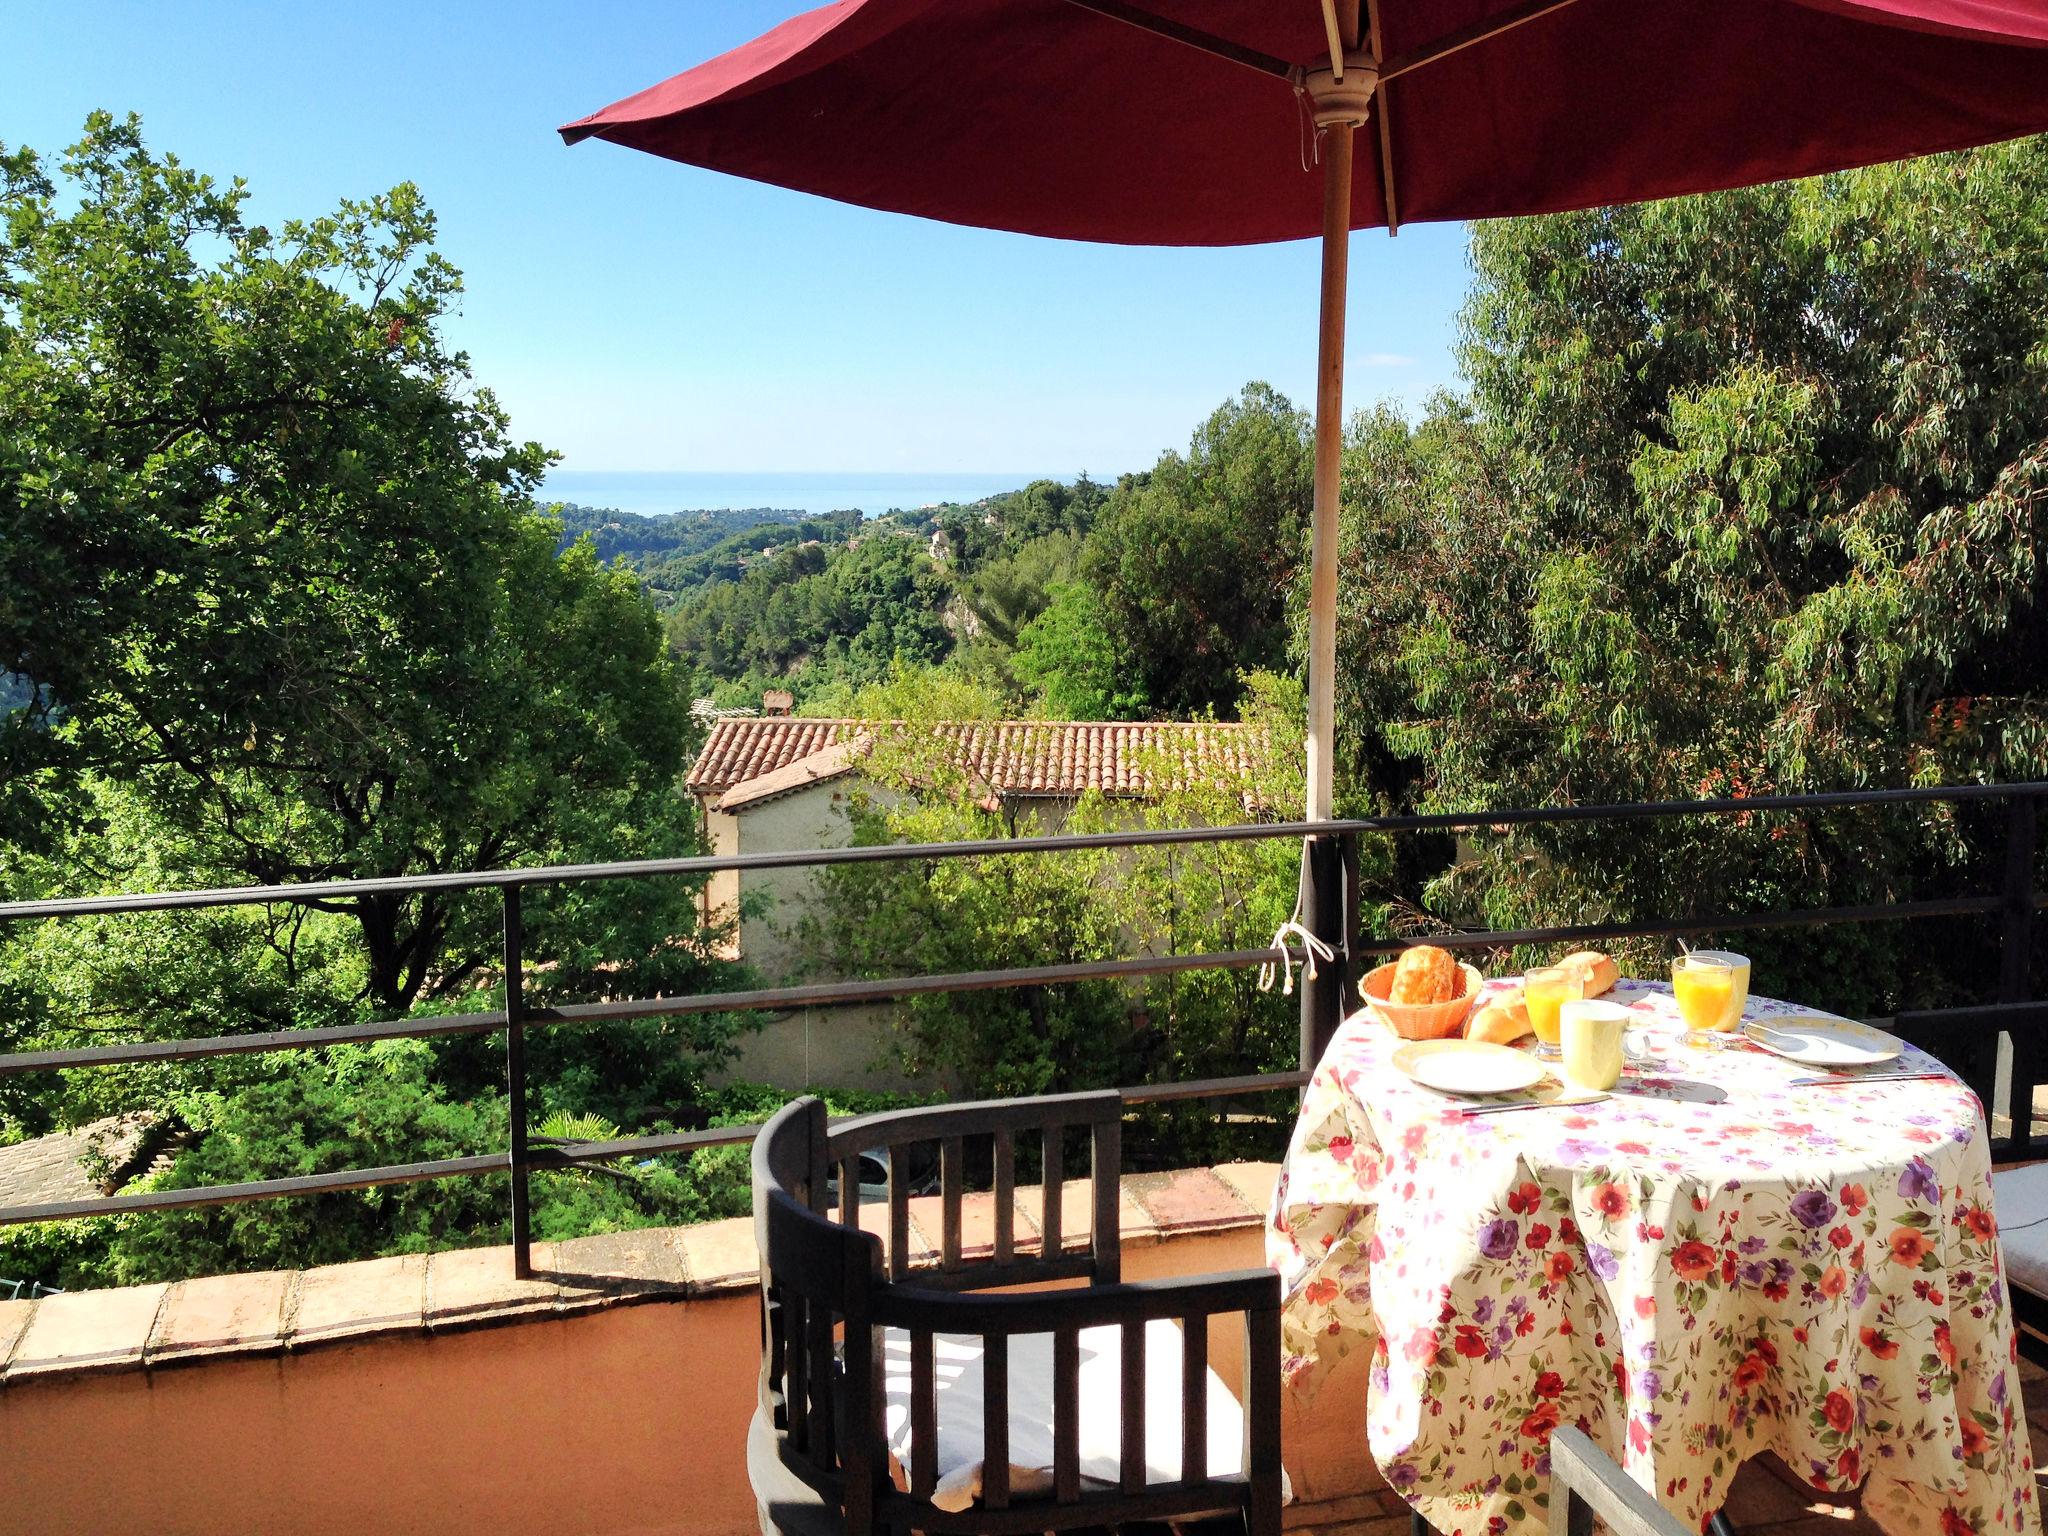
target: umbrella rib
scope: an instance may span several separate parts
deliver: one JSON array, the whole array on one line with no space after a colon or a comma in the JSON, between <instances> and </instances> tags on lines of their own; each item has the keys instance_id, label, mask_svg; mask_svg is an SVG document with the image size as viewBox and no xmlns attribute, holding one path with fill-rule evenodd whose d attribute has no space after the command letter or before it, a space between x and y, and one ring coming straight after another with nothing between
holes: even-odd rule
<instances>
[{"instance_id":1,"label":"umbrella rib","mask_svg":"<svg viewBox=\"0 0 2048 1536\"><path fill-rule=\"evenodd\" d=\"M1288 61L1158 16L1118 0L1065 0L1069 4L1104 17L1162 37L1275 78L1291 80L1297 68Z\"/></svg>"},{"instance_id":2,"label":"umbrella rib","mask_svg":"<svg viewBox=\"0 0 2048 1536\"><path fill-rule=\"evenodd\" d=\"M1392 155L1389 95L1383 77L1376 88L1373 106L1379 149L1380 180L1387 230L1390 237L1398 234L1399 222L1396 188ZM1383 55L1379 0L1366 0L1369 50L1376 66Z\"/></svg>"},{"instance_id":3,"label":"umbrella rib","mask_svg":"<svg viewBox=\"0 0 2048 1536\"><path fill-rule=\"evenodd\" d=\"M1387 61L1379 69L1379 82L1382 87L1390 80L1518 28L1532 21L1573 4L1576 0L1525 0L1523 3Z\"/></svg>"}]
</instances>

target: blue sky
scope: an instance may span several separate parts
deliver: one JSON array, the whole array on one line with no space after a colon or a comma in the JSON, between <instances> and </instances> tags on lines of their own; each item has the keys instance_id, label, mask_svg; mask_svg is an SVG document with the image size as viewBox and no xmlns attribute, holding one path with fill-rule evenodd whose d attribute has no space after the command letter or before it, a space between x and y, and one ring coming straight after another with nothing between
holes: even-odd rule
<instances>
[{"instance_id":1,"label":"blue sky","mask_svg":"<svg viewBox=\"0 0 2048 1536\"><path fill-rule=\"evenodd\" d=\"M409 178L439 211L442 249L466 273L468 292L455 335L512 412L516 430L562 451L574 470L962 470L1108 474L1145 465L1248 379L1263 377L1306 404L1312 381L1317 256L1313 243L1202 252L1088 246L968 230L861 210L683 167L597 142L565 149L554 127L738 43L806 7L801 0L434 4L13 0L0 62L0 141L53 150L72 140L89 108L141 112L151 142L201 169L250 180L257 219L308 215ZM1449 348L1467 275L1461 229L1445 225L1355 237L1348 359L1351 400L1417 399L1455 379Z\"/></svg>"}]
</instances>

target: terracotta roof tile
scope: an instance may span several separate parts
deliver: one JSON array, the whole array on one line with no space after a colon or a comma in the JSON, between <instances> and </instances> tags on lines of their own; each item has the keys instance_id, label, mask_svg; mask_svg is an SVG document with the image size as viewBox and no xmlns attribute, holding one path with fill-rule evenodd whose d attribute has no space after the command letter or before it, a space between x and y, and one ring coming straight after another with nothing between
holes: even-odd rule
<instances>
[{"instance_id":1,"label":"terracotta roof tile","mask_svg":"<svg viewBox=\"0 0 2048 1536\"><path fill-rule=\"evenodd\" d=\"M1256 742L1253 727L1228 723L1003 721L943 723L933 728L957 742L963 768L1001 795L1075 796L1092 789L1109 795L1138 796L1150 792L1143 760L1161 752L1189 776L1208 768L1235 774L1249 770ZM790 767L801 760L876 730L871 723L842 719L754 718L718 721L688 775L687 786L695 794L719 794Z\"/></svg>"}]
</instances>

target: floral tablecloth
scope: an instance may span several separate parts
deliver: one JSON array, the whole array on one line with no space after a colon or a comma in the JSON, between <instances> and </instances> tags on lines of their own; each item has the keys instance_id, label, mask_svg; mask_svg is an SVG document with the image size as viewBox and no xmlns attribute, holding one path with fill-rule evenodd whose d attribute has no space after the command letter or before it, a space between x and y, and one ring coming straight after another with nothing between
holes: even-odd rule
<instances>
[{"instance_id":1,"label":"floral tablecloth","mask_svg":"<svg viewBox=\"0 0 2048 1536\"><path fill-rule=\"evenodd\" d=\"M1372 1341L1367 1443L1389 1482L1446 1536L1538 1536L1548 1515L1548 1435L1559 1423L1578 1423L1680 1517L1699 1525L1720 1505L1741 1462L1768 1449L1826 1491L1865 1486L1865 1510L1896 1536L2041 1530L1992 1205L1987 1137L1977 1099L1956 1079L1797 1088L1812 1071L1746 1045L1701 1052L1684 1045L1668 986L1624 981L1612 996L1642 1015L1618 1092L1597 1103L1470 1118L1390 1065L1400 1041L1362 1014L1345 1023L1311 1079L1269 1217L1268 1255L1284 1279L1286 1371L1311 1394L1321 1368ZM1753 998L1750 1018L1794 1010ZM1910 1047L1902 1066L1937 1067Z\"/></svg>"}]
</instances>

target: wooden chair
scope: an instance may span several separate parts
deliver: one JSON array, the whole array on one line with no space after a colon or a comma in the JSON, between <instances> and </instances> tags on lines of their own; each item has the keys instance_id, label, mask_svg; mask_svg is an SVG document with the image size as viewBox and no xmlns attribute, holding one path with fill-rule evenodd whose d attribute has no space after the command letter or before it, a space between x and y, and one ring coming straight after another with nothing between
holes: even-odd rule
<instances>
[{"instance_id":1,"label":"wooden chair","mask_svg":"<svg viewBox=\"0 0 2048 1536\"><path fill-rule=\"evenodd\" d=\"M1218 1516L1234 1517L1251 1536L1279 1536L1281 1504L1279 1279L1266 1269L1141 1283L1121 1280L1118 1226L1121 1098L1112 1092L944 1106L868 1116L829 1126L820 1101L804 1097L780 1110L755 1141L753 1176L763 1320L759 1401L749 1435L749 1470L765 1532L922 1532L993 1536ZM923 1146L936 1147L940 1244L935 1264L911 1267L910 1173ZM989 1254L969 1258L962 1221L969 1153L988 1142L995 1224ZM1241 1313L1246 1334L1242 1407L1208 1368L1209 1319ZM1064 1147L1070 1133L1090 1144L1090 1226L1085 1246L1066 1240ZM1015 1217L1018 1142L1042 1151L1040 1238L1019 1237ZM856 1162L877 1147L889 1151L888 1200L862 1211ZM1227 1468L1218 1468L1217 1439L1235 1424ZM1057 1282L1067 1288L988 1291ZM976 1454L957 1465L963 1442Z\"/></svg>"},{"instance_id":2,"label":"wooden chair","mask_svg":"<svg viewBox=\"0 0 2048 1536\"><path fill-rule=\"evenodd\" d=\"M1566 1425L1553 1431L1549 1448L1551 1472L1548 1536L1591 1536L1596 1516L1613 1536L1694 1536L1690 1529L1662 1507L1652 1495L1637 1484L1582 1431Z\"/></svg>"},{"instance_id":3,"label":"wooden chair","mask_svg":"<svg viewBox=\"0 0 2048 1536\"><path fill-rule=\"evenodd\" d=\"M2037 1001L1902 1013L1892 1022L1893 1031L1937 1057L1971 1087L1983 1104L1994 1164L2025 1163L2029 1166L1998 1168L1992 1175L1993 1196L2020 1352L2036 1364L2048 1366L2048 1162L2028 1161L2048 1156L2048 1149L2033 1134L2033 1104L2037 1088L2048 1084L2048 1002ZM2009 1054L2006 1094L1998 1094L1998 1067L2002 1046ZM1995 1134L1999 1117L2010 1122L2006 1134Z\"/></svg>"}]
</instances>

